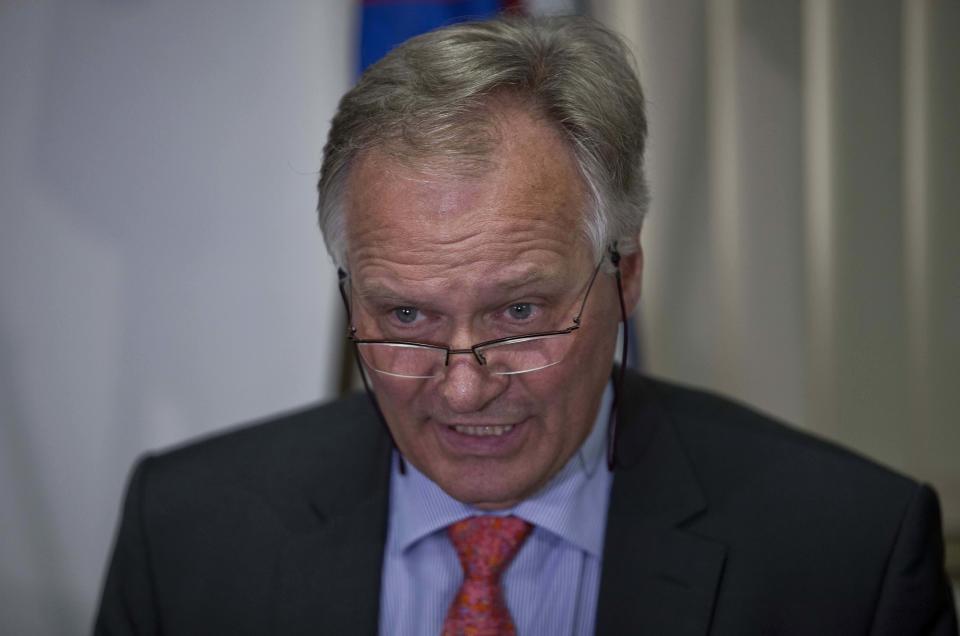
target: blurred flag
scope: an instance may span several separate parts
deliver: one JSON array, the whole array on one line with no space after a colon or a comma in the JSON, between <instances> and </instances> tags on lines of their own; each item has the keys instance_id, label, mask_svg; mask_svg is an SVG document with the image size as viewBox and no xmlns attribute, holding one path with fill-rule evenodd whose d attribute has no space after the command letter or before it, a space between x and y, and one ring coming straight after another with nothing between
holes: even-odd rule
<instances>
[{"instance_id":1,"label":"blurred flag","mask_svg":"<svg viewBox=\"0 0 960 636\"><path fill-rule=\"evenodd\" d=\"M361 19L360 67L361 72L397 45L409 38L441 26L472 19L483 19L505 11L523 12L523 1L517 0L363 0Z\"/></svg>"},{"instance_id":2,"label":"blurred flag","mask_svg":"<svg viewBox=\"0 0 960 636\"><path fill-rule=\"evenodd\" d=\"M361 0L361 35L359 62L360 72L379 59L395 46L409 38L441 26L473 19L482 19L504 12L534 15L583 13L580 0Z\"/></svg>"}]
</instances>

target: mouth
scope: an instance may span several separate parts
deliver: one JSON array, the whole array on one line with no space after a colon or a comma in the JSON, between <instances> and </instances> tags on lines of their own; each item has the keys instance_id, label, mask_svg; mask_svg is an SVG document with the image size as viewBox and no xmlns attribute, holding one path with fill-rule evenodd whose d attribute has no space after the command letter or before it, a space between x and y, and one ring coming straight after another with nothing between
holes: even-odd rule
<instances>
[{"instance_id":1,"label":"mouth","mask_svg":"<svg viewBox=\"0 0 960 636\"><path fill-rule=\"evenodd\" d=\"M514 425L509 425L448 425L448 429L459 433L477 437L484 437L493 436L498 437L508 433L514 428Z\"/></svg>"},{"instance_id":2,"label":"mouth","mask_svg":"<svg viewBox=\"0 0 960 636\"><path fill-rule=\"evenodd\" d=\"M499 456L513 454L522 446L529 435L526 419L522 421L508 424L500 423L476 424L436 422L435 430L443 448L457 456Z\"/></svg>"}]
</instances>

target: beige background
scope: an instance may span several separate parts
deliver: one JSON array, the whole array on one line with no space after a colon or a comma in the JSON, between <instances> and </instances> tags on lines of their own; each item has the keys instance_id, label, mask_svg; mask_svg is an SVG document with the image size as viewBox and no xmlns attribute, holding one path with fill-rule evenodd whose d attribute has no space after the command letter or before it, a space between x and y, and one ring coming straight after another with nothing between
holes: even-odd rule
<instances>
[{"instance_id":1,"label":"beige background","mask_svg":"<svg viewBox=\"0 0 960 636\"><path fill-rule=\"evenodd\" d=\"M955 573L960 573L960 383L960 34L960 3L943 0L709 0L594 1L595 14L620 30L633 45L649 102L651 138L648 156L653 204L643 243L648 257L642 316L647 365L653 372L730 394L797 425L846 444L886 464L933 484L941 497Z\"/></svg>"}]
</instances>

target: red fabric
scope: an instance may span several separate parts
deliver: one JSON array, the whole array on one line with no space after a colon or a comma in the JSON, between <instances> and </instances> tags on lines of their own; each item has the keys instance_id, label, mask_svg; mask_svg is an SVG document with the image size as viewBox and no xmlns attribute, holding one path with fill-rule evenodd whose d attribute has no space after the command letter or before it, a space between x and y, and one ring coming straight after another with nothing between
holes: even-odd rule
<instances>
[{"instance_id":1,"label":"red fabric","mask_svg":"<svg viewBox=\"0 0 960 636\"><path fill-rule=\"evenodd\" d=\"M500 584L500 576L512 560L532 530L532 525L516 517L479 516L467 518L448 527L448 534L458 554L464 573L464 580L447 614L443 628L442 636L515 636L516 630L505 603Z\"/></svg>"}]
</instances>

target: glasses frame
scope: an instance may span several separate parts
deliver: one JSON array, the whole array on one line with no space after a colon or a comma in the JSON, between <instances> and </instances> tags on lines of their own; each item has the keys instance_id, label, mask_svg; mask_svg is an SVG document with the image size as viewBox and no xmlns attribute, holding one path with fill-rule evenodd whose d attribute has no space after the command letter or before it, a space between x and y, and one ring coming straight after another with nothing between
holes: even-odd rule
<instances>
[{"instance_id":1,"label":"glasses frame","mask_svg":"<svg viewBox=\"0 0 960 636\"><path fill-rule=\"evenodd\" d=\"M486 366L486 359L483 354L483 350L516 342L567 335L579 329L581 325L581 319L588 299L601 267L608 256L604 255L594 269L587 286L577 314L573 317L571 325L560 330L533 332L478 342L467 348L457 349L445 345L416 341L385 339L365 339L356 337L357 328L352 324L352 314L348 294L345 289L347 277L342 268L338 271L340 292L346 308L348 320L350 324L348 338L355 346L366 344L379 344L430 349L445 352L444 367L449 367L450 356L472 354L480 366ZM395 377L407 379L428 379L437 377L441 374L425 376L407 376L374 369L374 371ZM498 373L495 375L517 375L534 372L555 365L559 362L529 370L504 373Z\"/></svg>"},{"instance_id":2,"label":"glasses frame","mask_svg":"<svg viewBox=\"0 0 960 636\"><path fill-rule=\"evenodd\" d=\"M622 331L621 344L621 363L616 371L613 401L609 414L607 432L607 462L608 470L613 471L616 463L617 427L618 414L628 363L629 339L628 317L623 295L623 290L620 266L621 255L615 242L608 247L608 254L602 258L594 271L573 325L557 333L563 334L572 332L580 327L580 320L588 297L603 261L608 257L615 269L614 274L618 295ZM365 390L394 449L397 449L399 470L401 474L406 475L405 461L398 447L368 380L358 352L354 357ZM347 338L355 344L361 340L355 337L356 328L352 324L352 316L349 299L345 289L347 274L342 268L338 268L338 288L346 310L350 331ZM447 360L451 353L475 353L474 348L484 345L488 345L498 341L486 341L464 350L455 350L438 345L421 343L407 343L448 350ZM512 338L531 337L527 336L517 336ZM398 342L396 341L378 341L382 342ZM512 339L507 338L500 341Z\"/></svg>"}]
</instances>

